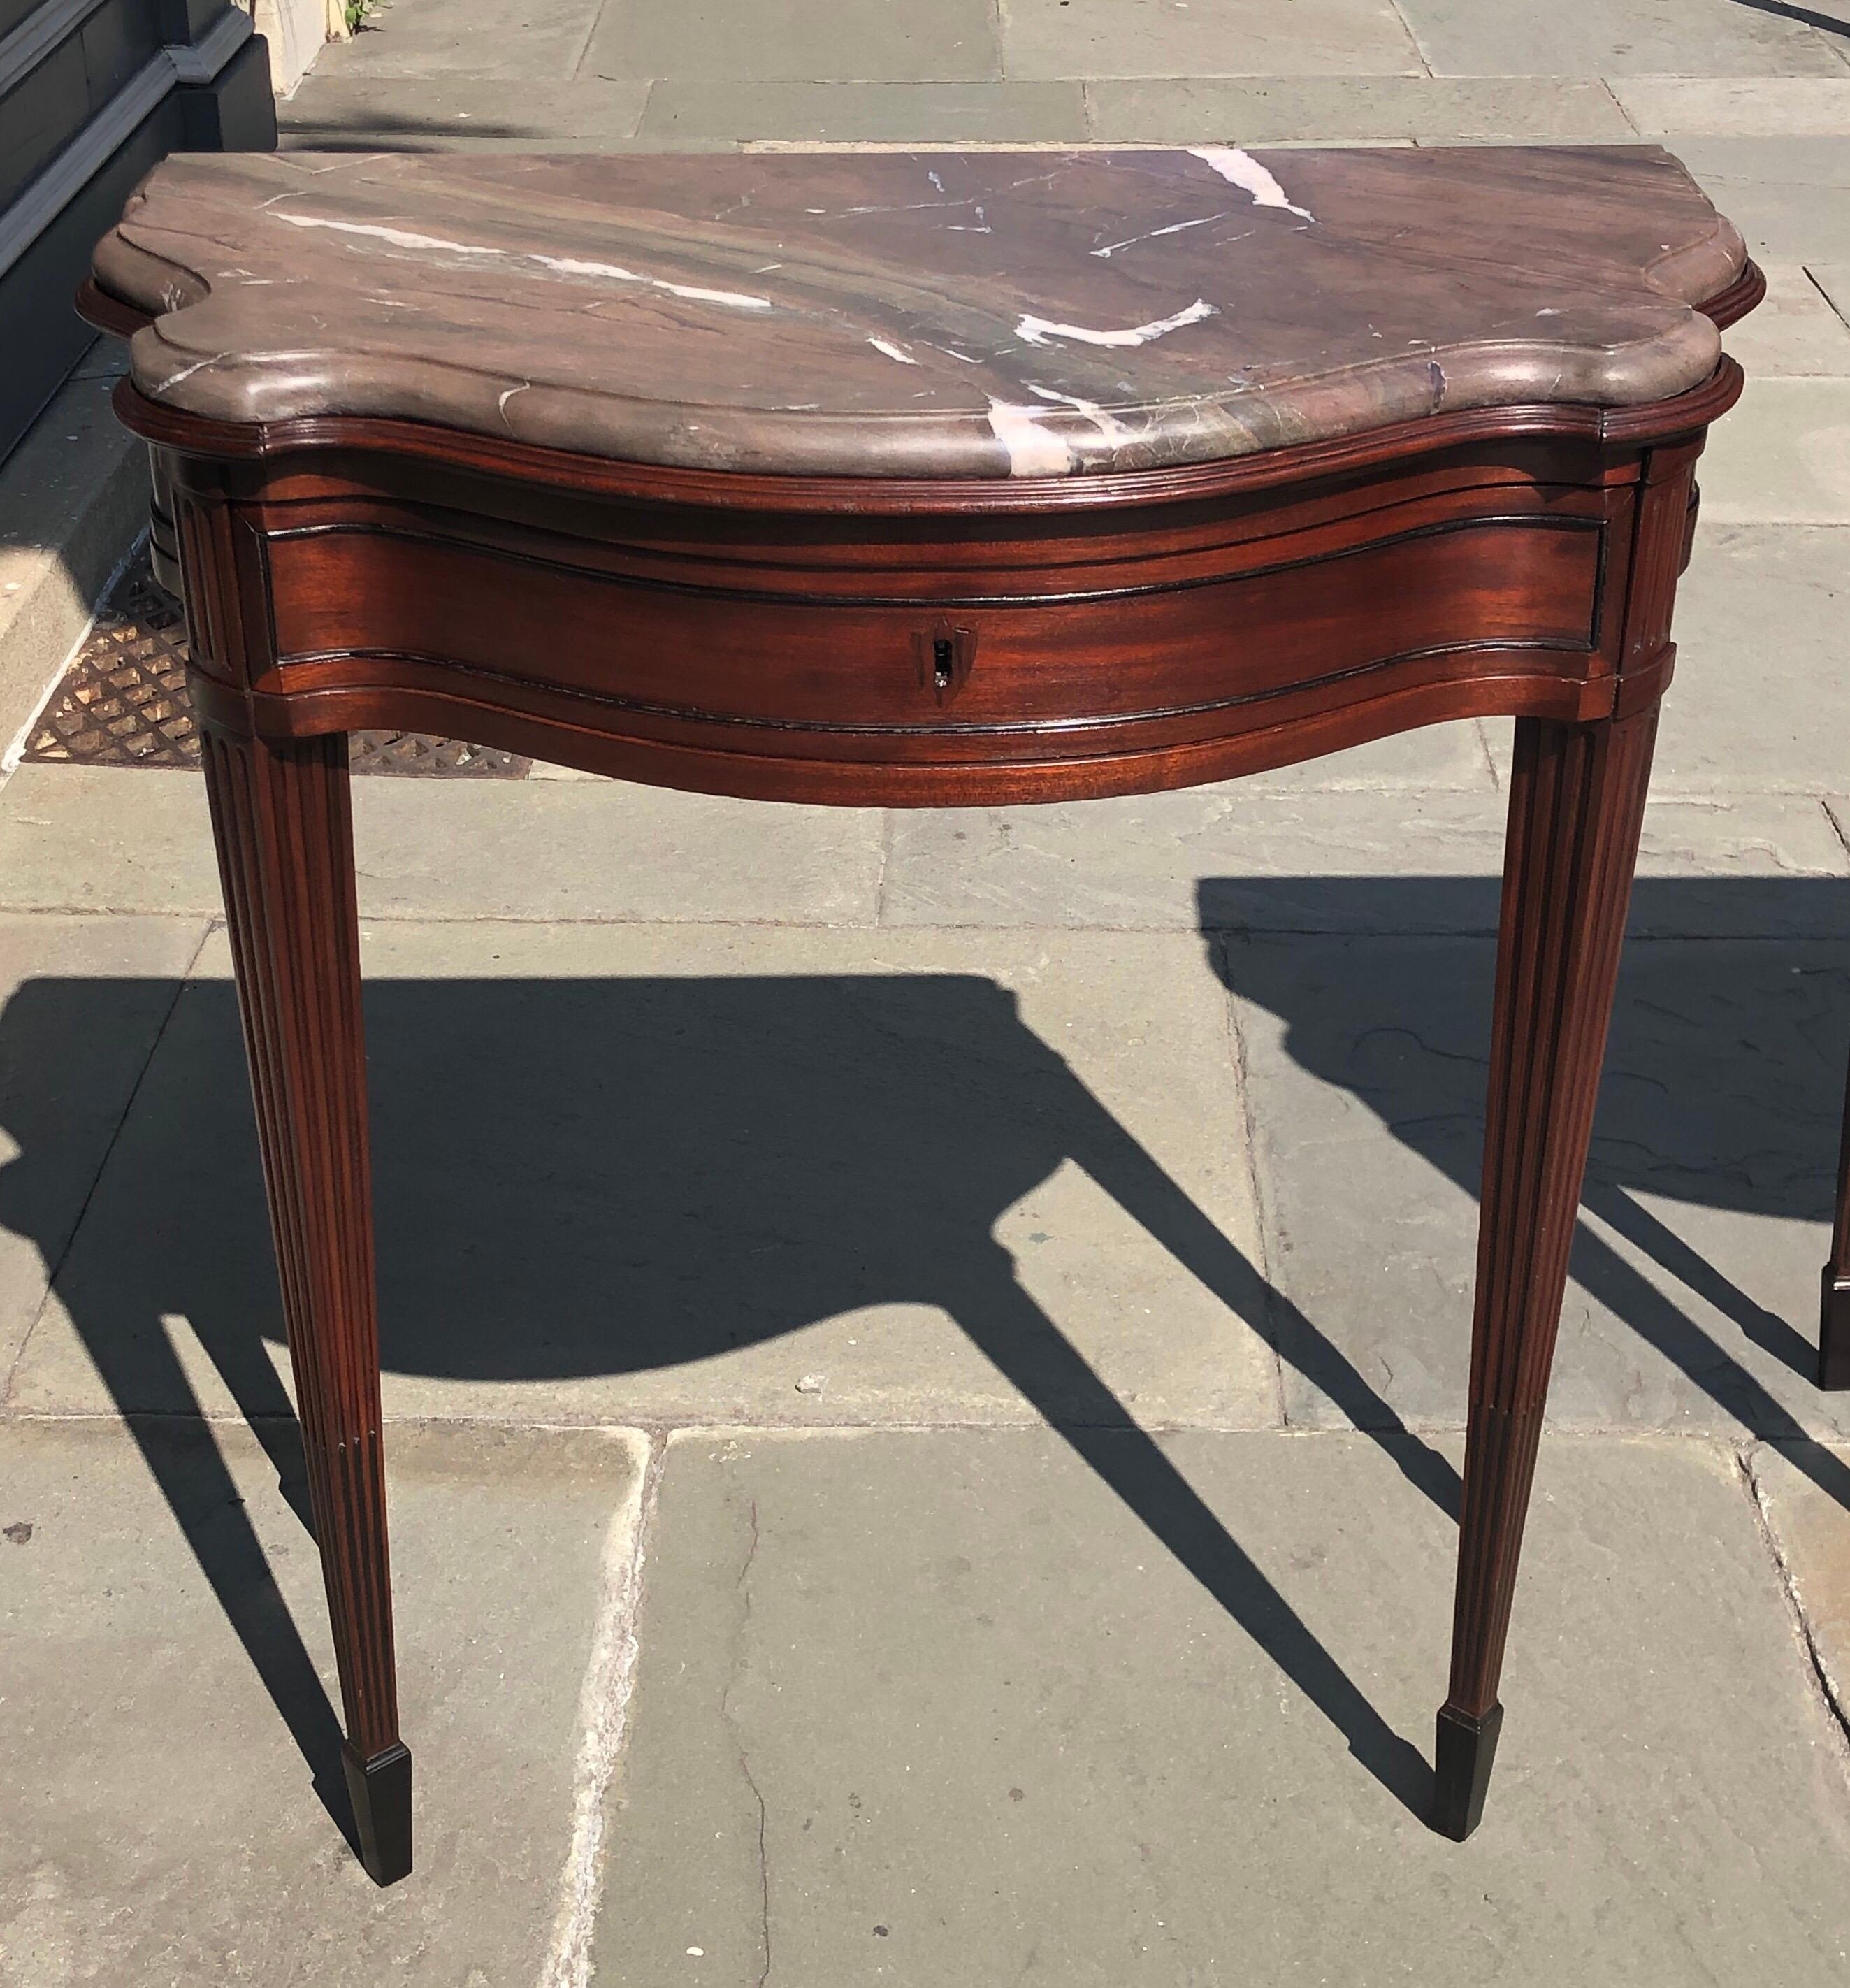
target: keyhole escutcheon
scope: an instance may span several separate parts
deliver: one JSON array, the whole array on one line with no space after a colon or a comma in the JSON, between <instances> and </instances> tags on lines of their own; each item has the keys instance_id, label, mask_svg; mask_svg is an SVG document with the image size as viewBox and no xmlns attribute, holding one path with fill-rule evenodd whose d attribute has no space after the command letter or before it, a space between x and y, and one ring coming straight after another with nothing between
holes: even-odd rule
<instances>
[{"instance_id":1,"label":"keyhole escutcheon","mask_svg":"<svg viewBox=\"0 0 1850 1988\"><path fill-rule=\"evenodd\" d=\"M933 628L919 631L914 637L921 688L929 692L940 707L950 702L967 679L974 663L976 641L975 631L940 620Z\"/></svg>"}]
</instances>

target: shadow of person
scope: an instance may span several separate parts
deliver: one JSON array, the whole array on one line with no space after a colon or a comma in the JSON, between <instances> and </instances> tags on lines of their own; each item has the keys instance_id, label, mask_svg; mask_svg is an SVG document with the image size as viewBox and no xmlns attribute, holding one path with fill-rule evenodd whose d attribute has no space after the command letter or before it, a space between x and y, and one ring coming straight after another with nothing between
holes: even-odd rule
<instances>
[{"instance_id":1,"label":"shadow of person","mask_svg":"<svg viewBox=\"0 0 1850 1988\"><path fill-rule=\"evenodd\" d=\"M1021 1280L994 1231L1004 1213L1065 1164L1076 1165L1234 1314L1265 1331L1289 1319L1295 1358L1357 1411L1397 1467L1445 1510L1456 1510L1457 1478L1323 1342L1019 1014L1012 995L979 975L373 980L366 989L383 1365L392 1371L454 1380L522 1381L629 1374L712 1357L842 1313L902 1303L940 1307L1338 1729L1359 1763L1409 1808L1424 1810L1430 1774L1420 1752L1391 1729ZM59 1276L59 1296L117 1408L132 1421L199 1410L179 1315L299 1497L303 1472L294 1426L266 1344L282 1334L232 989L202 980L181 989L80 1237ZM250 1655L338 1813L333 1718L247 1524L228 1538L229 1477L177 1476L160 1445L143 1450ZM0 1067L46 1070L107 1018L131 982L40 980L22 987L0 1017ZM22 1151L0 1174L0 1222L29 1222L34 1155L57 1135L56 1083L19 1085L7 1125Z\"/></svg>"},{"instance_id":2,"label":"shadow of person","mask_svg":"<svg viewBox=\"0 0 1850 1988\"><path fill-rule=\"evenodd\" d=\"M1790 1446L1800 1467L1850 1509L1850 1469L1817 1443L1774 1386L1794 1375L1809 1401L1817 1354L1811 1339L1759 1303L1640 1202L1640 1195L1789 1221L1828 1219L1840 1126L1842 1061L1850 1030L1850 941L1791 935L1844 930L1843 886L1835 878L1645 879L1637 882L1571 1266L1575 1283L1754 1436ZM1197 893L1201 928L1230 990L1283 1021L1286 1053L1301 1068L1352 1094L1404 1145L1475 1199L1480 1185L1498 888L1493 878L1380 877L1202 880ZM1645 1275L1585 1215L1627 1241L1738 1330L1738 1341L1719 1338ZM1391 1343L1397 1323L1356 1315L1320 1323L1347 1363L1365 1372L1372 1363L1365 1336ZM1291 935L1310 930L1331 936L1308 947ZM1731 941L1705 936L1720 931L1763 934ZM1658 938L1693 933L1702 942L1660 943Z\"/></svg>"}]
</instances>

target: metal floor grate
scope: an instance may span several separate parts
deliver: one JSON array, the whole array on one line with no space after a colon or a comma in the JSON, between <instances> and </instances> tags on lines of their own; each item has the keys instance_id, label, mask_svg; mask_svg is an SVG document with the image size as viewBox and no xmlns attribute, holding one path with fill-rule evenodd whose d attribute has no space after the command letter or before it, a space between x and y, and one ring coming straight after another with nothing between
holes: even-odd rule
<instances>
[{"instance_id":1,"label":"metal floor grate","mask_svg":"<svg viewBox=\"0 0 1850 1988\"><path fill-rule=\"evenodd\" d=\"M201 749L185 682L186 631L180 606L154 583L144 553L130 563L100 610L93 631L29 735L22 758L28 762L197 768ZM458 742L401 732L374 732L352 734L350 764L354 773L417 776L519 779L526 777L531 762L525 757Z\"/></svg>"}]
</instances>

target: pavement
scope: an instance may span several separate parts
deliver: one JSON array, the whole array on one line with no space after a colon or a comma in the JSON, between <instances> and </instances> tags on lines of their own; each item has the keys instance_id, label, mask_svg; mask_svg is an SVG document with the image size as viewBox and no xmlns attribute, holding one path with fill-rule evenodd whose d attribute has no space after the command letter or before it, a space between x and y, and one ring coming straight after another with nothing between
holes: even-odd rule
<instances>
[{"instance_id":1,"label":"pavement","mask_svg":"<svg viewBox=\"0 0 1850 1988\"><path fill-rule=\"evenodd\" d=\"M1452 725L1220 789L1082 806L915 815L752 806L578 779L356 783L404 1726L420 1776L417 1871L376 1893L344 1844L327 1649L201 789L190 773L28 765L0 794L0 1689L10 1763L0 1837L0 1983L510 1984L1242 1983L1838 1983L1850 1973L1850 1406L1808 1379L1850 1019L1850 691L1842 664L1850 482L1850 5L1778 0L945 0L932 8L744 0L391 0L282 107L289 143L447 145L1661 139L1741 225L1772 279L1769 305L1729 337L1751 384L1713 442L1510 1651L1502 1753L1484 1827L1462 1848L1423 1827L1433 1712L1443 1695L1507 725Z\"/></svg>"}]
</instances>

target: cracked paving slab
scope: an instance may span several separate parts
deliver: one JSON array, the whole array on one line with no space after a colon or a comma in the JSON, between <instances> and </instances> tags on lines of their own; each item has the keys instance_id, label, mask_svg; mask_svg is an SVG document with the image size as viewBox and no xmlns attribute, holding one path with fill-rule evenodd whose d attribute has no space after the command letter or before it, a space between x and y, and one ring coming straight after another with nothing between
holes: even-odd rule
<instances>
[{"instance_id":1,"label":"cracked paving slab","mask_svg":"<svg viewBox=\"0 0 1850 1988\"><path fill-rule=\"evenodd\" d=\"M1806 1655L1840 1723L1850 1730L1850 1447L1803 1443L1754 1445L1744 1464L1798 1617Z\"/></svg>"},{"instance_id":2,"label":"cracked paving slab","mask_svg":"<svg viewBox=\"0 0 1850 1988\"><path fill-rule=\"evenodd\" d=\"M1089 1988L1145 1980L1390 1982L1416 1951L1431 1983L1730 1979L1749 1969L1805 1988L1841 1980L1850 1918L1840 1875L1850 1841L1842 1737L1796 1659L1785 1596L1732 1454L1700 1442L1555 1439L1545 1444L1504 1690L1509 1714L1486 1823L1464 1848L1433 1836L1416 1815L1448 1648L1453 1529L1383 1450L1360 1438L1268 1433L1096 1438L1077 1449L1052 1432L788 1432L686 1433L670 1442L643 1604L631 1738L613 1800L595 1977L636 1987L1059 1980Z\"/></svg>"}]
</instances>

